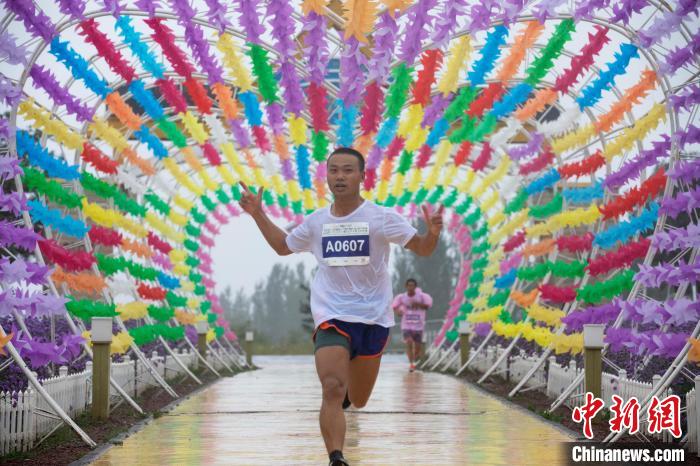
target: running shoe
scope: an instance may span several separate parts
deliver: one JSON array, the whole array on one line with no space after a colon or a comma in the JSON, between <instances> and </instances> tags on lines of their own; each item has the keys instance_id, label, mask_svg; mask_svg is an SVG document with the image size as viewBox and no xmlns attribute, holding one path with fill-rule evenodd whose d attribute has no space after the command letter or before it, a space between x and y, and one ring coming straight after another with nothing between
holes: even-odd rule
<instances>
[{"instance_id":1,"label":"running shoe","mask_svg":"<svg viewBox=\"0 0 700 466\"><path fill-rule=\"evenodd\" d=\"M349 464L345 458L343 456L341 451L337 450L336 450L330 454L330 459L329 466L349 466Z\"/></svg>"},{"instance_id":2,"label":"running shoe","mask_svg":"<svg viewBox=\"0 0 700 466\"><path fill-rule=\"evenodd\" d=\"M329 462L329 466L349 466L349 463L342 457L338 458L336 458L336 459Z\"/></svg>"},{"instance_id":3,"label":"running shoe","mask_svg":"<svg viewBox=\"0 0 700 466\"><path fill-rule=\"evenodd\" d=\"M416 368L416 365L412 363L411 363L409 368L409 372L414 372Z\"/></svg>"}]
</instances>

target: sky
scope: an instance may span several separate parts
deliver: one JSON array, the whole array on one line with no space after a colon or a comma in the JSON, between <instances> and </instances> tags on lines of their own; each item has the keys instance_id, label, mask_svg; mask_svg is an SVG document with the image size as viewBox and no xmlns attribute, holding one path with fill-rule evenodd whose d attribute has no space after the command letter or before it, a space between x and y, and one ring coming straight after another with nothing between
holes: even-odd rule
<instances>
[{"instance_id":1,"label":"sky","mask_svg":"<svg viewBox=\"0 0 700 466\"><path fill-rule=\"evenodd\" d=\"M212 251L214 279L217 283L217 291L221 293L229 284L234 291L242 286L248 294L253 290L255 283L266 278L275 263L283 263L294 267L300 262L305 262L308 271L315 265L316 259L309 253L296 254L282 257L277 255L265 240L250 216L245 213L221 228L220 233L216 238L216 243ZM272 218L280 227L284 227L286 223Z\"/></svg>"}]
</instances>

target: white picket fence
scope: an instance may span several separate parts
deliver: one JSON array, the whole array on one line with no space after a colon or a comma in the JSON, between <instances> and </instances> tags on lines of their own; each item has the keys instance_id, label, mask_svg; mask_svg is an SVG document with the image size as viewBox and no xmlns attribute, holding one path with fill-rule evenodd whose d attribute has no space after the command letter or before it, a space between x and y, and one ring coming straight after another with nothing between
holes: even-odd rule
<instances>
[{"instance_id":1,"label":"white picket fence","mask_svg":"<svg viewBox=\"0 0 700 466\"><path fill-rule=\"evenodd\" d=\"M612 396L617 395L625 401L634 397L641 401L649 395L653 388L662 378L658 375L654 375L652 384L628 378L625 370L621 370L617 375L604 372L602 373L601 396L607 408L613 404ZM557 398L582 372L583 368L577 368L575 362L571 362L568 367L562 367L555 362L554 358L550 358L549 370L546 393L549 398ZM582 383L569 398L566 404L571 407L582 406L585 402ZM671 393L667 391L659 395L663 398Z\"/></svg>"},{"instance_id":2,"label":"white picket fence","mask_svg":"<svg viewBox=\"0 0 700 466\"><path fill-rule=\"evenodd\" d=\"M546 368L543 363L524 386L542 391L549 399L556 399L568 388L581 373L583 369L576 367L575 361L571 361L567 366L562 366L557 363L555 357L550 357ZM651 383L642 382L627 377L626 371L622 370L617 374L602 373L601 397L607 408L613 405L612 396L617 395L625 402L634 397L641 403L661 380L661 376L655 375ZM696 393L700 393L700 375L696 380L696 388L686 395L686 430L689 450L696 453L700 448L700 400L696 400ZM510 356L502 361L493 373L514 382L519 382L537 362L537 358L525 356ZM471 370L483 373L492 367L503 353L504 349L490 347L477 355L469 366ZM572 408L583 405L585 401L583 384L580 384L567 401L566 405ZM673 440L669 432L665 431L661 434L653 436L658 440L667 442ZM647 432L644 412L640 413L640 431ZM661 400L672 393L668 389L658 395ZM450 370L458 367L458 362Z\"/></svg>"},{"instance_id":3,"label":"white picket fence","mask_svg":"<svg viewBox=\"0 0 700 466\"><path fill-rule=\"evenodd\" d=\"M510 380L515 381L522 380L525 376L535 365L538 358L531 356L514 357L511 361L509 370ZM542 391L546 388L548 382L544 364L542 364L532 376L528 380L525 385L525 387L535 389Z\"/></svg>"},{"instance_id":4,"label":"white picket fence","mask_svg":"<svg viewBox=\"0 0 700 466\"><path fill-rule=\"evenodd\" d=\"M686 427L687 441L686 446L690 452L695 452L699 458L700 456L700 400L698 400L697 394L700 393L700 376L696 376L694 380L695 387L687 393L685 397L686 401Z\"/></svg>"},{"instance_id":5,"label":"white picket fence","mask_svg":"<svg viewBox=\"0 0 700 466\"><path fill-rule=\"evenodd\" d=\"M30 387L21 392L0 392L0 455L29 450L40 440L63 423L54 413L42 397ZM68 415L73 418L87 410L91 404L92 374L92 363L88 362L83 372L68 375L65 367L60 367L58 376L40 380L43 387ZM152 386L156 386L156 382L142 363L131 361L111 364L111 376L131 397L138 396ZM172 356L161 357L155 353L149 358L159 374L167 380L172 380L185 373ZM186 350L177 354L178 358L189 368L193 368L197 360L196 353ZM206 360L217 370L224 369L223 363L209 353ZM115 389L111 387L110 396L113 403L122 400Z\"/></svg>"}]
</instances>

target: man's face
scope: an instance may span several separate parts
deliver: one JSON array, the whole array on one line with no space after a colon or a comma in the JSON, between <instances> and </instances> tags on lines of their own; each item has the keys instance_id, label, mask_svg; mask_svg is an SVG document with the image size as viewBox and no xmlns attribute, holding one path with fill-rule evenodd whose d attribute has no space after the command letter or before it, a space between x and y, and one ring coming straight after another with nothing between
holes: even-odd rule
<instances>
[{"instance_id":1,"label":"man's face","mask_svg":"<svg viewBox=\"0 0 700 466\"><path fill-rule=\"evenodd\" d=\"M336 196L354 196L359 194L360 184L364 179L364 172L360 171L360 161L354 156L349 154L339 153L331 156L328 162L327 171L327 181L330 191Z\"/></svg>"},{"instance_id":2,"label":"man's face","mask_svg":"<svg viewBox=\"0 0 700 466\"><path fill-rule=\"evenodd\" d=\"M416 283L415 283L411 281L406 283L406 289L409 295L413 295L415 293L416 287Z\"/></svg>"}]
</instances>

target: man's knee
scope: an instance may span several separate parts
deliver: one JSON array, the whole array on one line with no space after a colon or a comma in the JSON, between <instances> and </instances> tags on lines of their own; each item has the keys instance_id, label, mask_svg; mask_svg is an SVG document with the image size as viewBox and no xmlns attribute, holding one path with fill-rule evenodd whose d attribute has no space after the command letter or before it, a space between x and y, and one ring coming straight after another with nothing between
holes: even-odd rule
<instances>
[{"instance_id":1,"label":"man's knee","mask_svg":"<svg viewBox=\"0 0 700 466\"><path fill-rule=\"evenodd\" d=\"M323 396L324 400L329 401L338 401L342 402L345 396L347 388L346 384L341 381L338 377L332 376L325 376L321 381Z\"/></svg>"}]
</instances>

